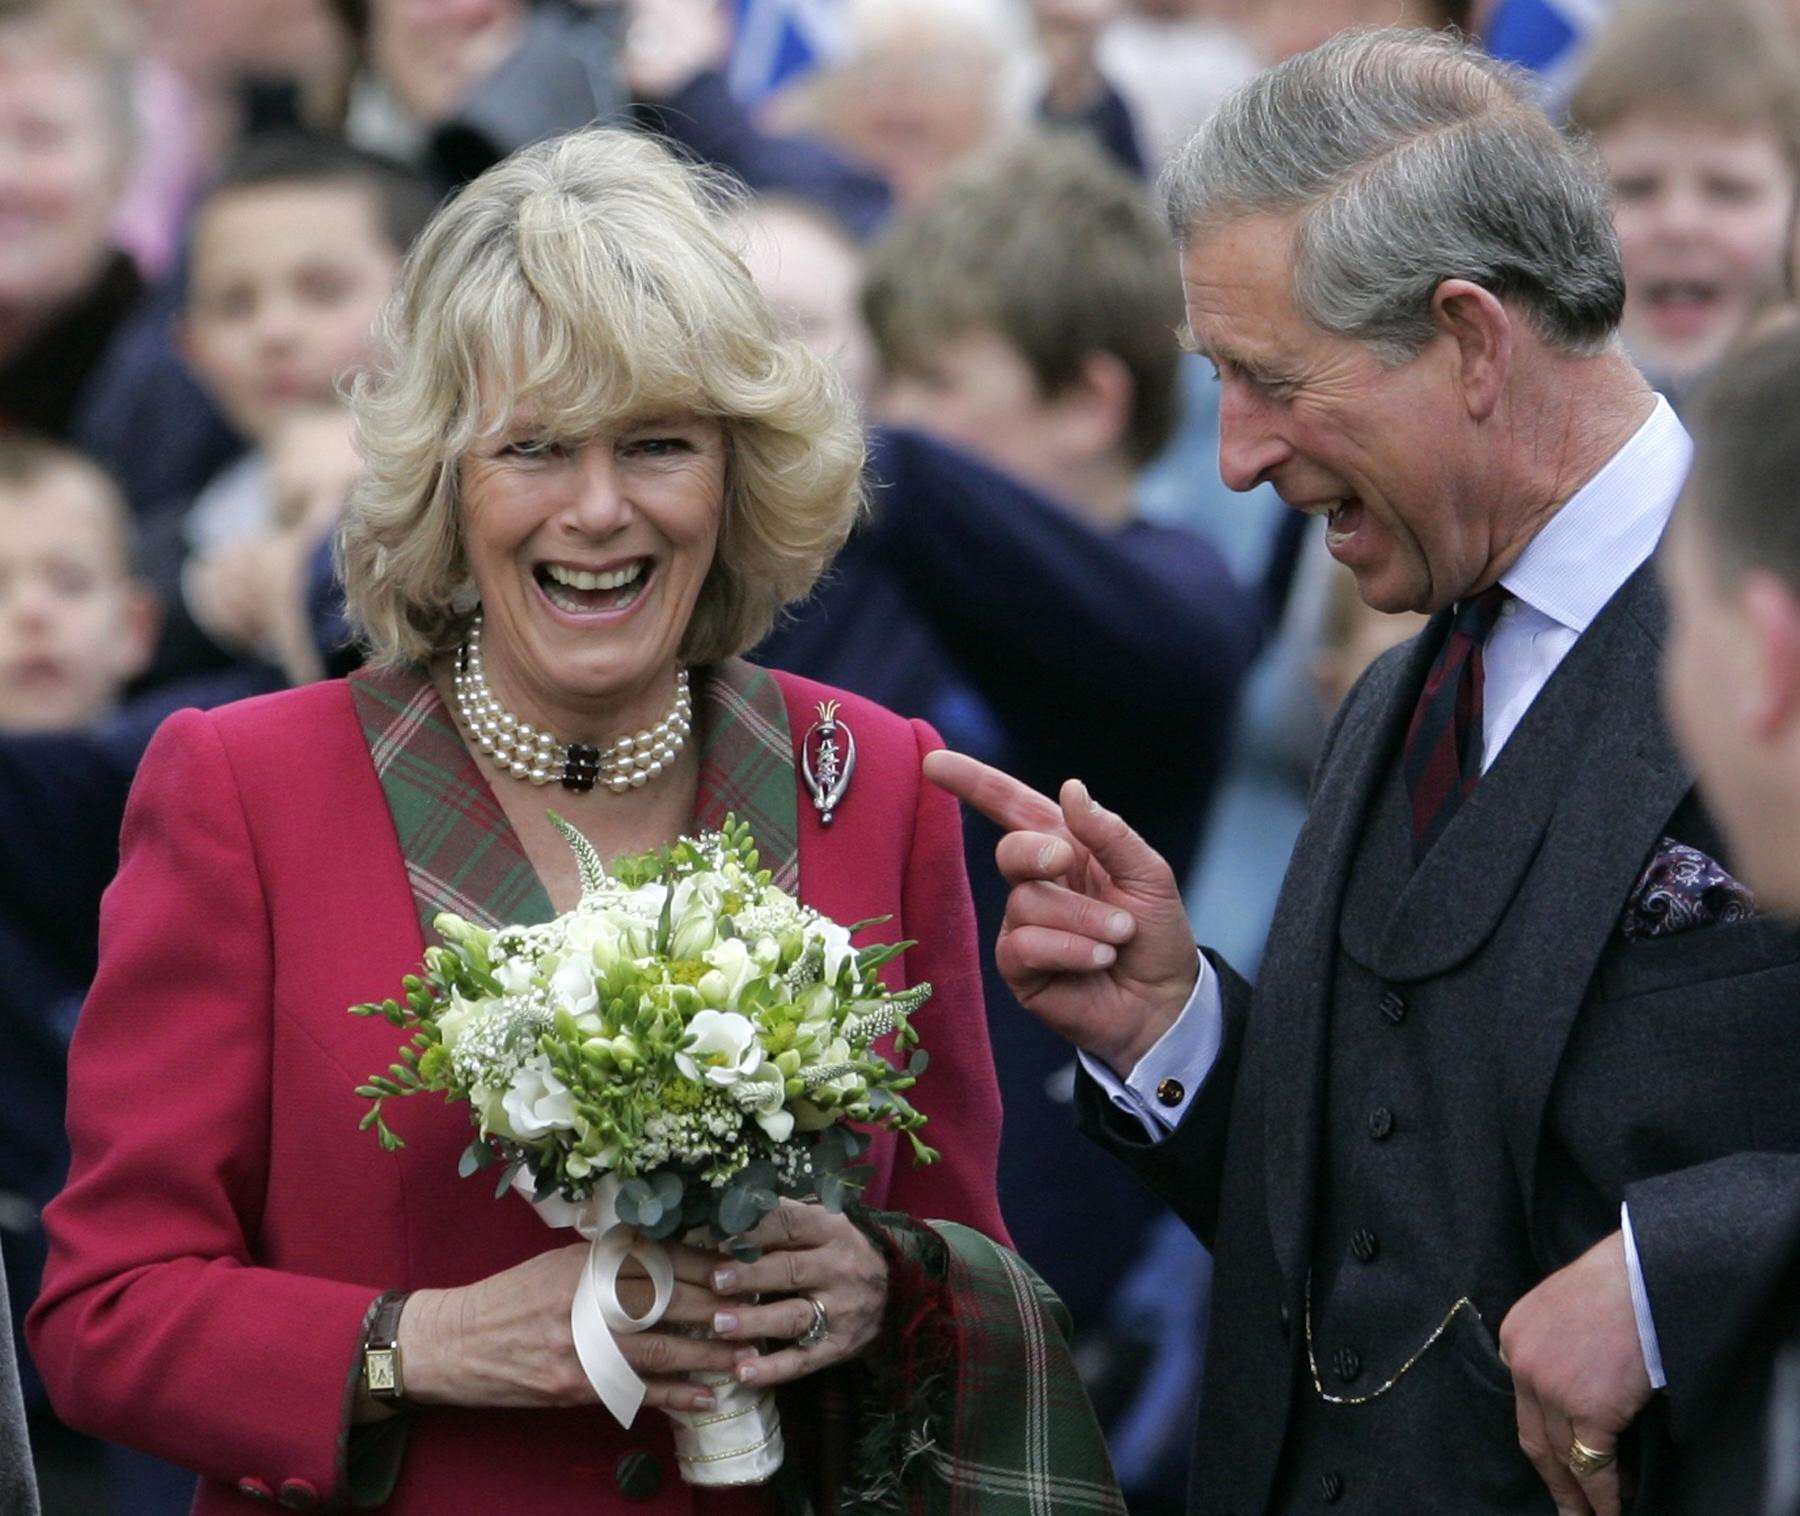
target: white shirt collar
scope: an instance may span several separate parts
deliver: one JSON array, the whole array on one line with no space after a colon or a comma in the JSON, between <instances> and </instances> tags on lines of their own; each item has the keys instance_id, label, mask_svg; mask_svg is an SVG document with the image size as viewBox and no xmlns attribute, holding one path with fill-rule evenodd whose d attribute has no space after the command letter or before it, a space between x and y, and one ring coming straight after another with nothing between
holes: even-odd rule
<instances>
[{"instance_id":1,"label":"white shirt collar","mask_svg":"<svg viewBox=\"0 0 1800 1516\"><path fill-rule=\"evenodd\" d=\"M1579 634L1652 553L1668 521L1687 474L1693 451L1693 442L1666 400L1659 395L1651 415L1589 482L1574 494L1542 527L1499 582L1520 601Z\"/></svg>"}]
</instances>

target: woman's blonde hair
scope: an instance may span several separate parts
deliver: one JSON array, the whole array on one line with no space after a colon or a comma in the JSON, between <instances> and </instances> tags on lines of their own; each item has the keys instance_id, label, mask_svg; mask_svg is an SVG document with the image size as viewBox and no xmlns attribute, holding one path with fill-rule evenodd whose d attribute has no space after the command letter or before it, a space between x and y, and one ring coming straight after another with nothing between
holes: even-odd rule
<instances>
[{"instance_id":1,"label":"woman's blonde hair","mask_svg":"<svg viewBox=\"0 0 1800 1516\"><path fill-rule=\"evenodd\" d=\"M683 163L651 138L592 128L525 149L477 178L434 217L409 255L379 328L381 357L352 387L351 406L367 469L348 506L336 546L351 618L377 663L422 661L455 645L473 608L459 517L459 461L472 445L504 436L516 411L529 412L535 435L576 442L631 416L679 408L719 420L729 455L718 549L683 640L683 660L699 665L748 650L767 632L781 608L805 595L846 537L862 504L863 433L853 404L832 369L786 337L720 228L730 192L719 176Z\"/></svg>"}]
</instances>

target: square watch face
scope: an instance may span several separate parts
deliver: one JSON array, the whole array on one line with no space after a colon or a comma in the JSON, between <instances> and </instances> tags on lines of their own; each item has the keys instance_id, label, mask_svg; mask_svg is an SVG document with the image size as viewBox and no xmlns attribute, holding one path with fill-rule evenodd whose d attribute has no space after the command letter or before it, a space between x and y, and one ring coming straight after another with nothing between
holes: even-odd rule
<instances>
[{"instance_id":1,"label":"square watch face","mask_svg":"<svg viewBox=\"0 0 1800 1516\"><path fill-rule=\"evenodd\" d=\"M393 1391L396 1387L394 1356L392 1349L371 1349L365 1355L365 1371L370 1392Z\"/></svg>"}]
</instances>

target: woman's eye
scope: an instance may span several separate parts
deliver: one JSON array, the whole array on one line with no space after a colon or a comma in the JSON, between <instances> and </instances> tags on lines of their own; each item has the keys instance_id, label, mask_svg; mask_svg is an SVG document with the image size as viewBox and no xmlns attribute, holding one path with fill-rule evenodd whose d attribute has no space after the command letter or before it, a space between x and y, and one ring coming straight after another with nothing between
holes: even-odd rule
<instances>
[{"instance_id":1,"label":"woman's eye","mask_svg":"<svg viewBox=\"0 0 1800 1516\"><path fill-rule=\"evenodd\" d=\"M528 461L540 460L561 455L565 450L561 444L541 439L526 439L508 443L502 451L502 455Z\"/></svg>"},{"instance_id":2,"label":"woman's eye","mask_svg":"<svg viewBox=\"0 0 1800 1516\"><path fill-rule=\"evenodd\" d=\"M637 439L625 444L625 452L651 457L664 457L677 455L691 451L692 444L684 437L650 437Z\"/></svg>"}]
</instances>

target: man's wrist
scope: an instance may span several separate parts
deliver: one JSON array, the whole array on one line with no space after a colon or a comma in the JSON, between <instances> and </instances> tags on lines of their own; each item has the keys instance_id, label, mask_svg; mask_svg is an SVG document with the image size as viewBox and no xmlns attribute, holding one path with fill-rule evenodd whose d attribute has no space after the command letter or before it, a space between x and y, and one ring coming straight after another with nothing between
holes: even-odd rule
<instances>
[{"instance_id":1,"label":"man's wrist","mask_svg":"<svg viewBox=\"0 0 1800 1516\"><path fill-rule=\"evenodd\" d=\"M1201 964L1197 953L1192 974L1171 1001L1158 1003L1154 1008L1147 1010L1134 1035L1111 1053L1096 1049L1093 1054L1106 1063L1121 1081L1128 1081L1145 1056L1161 1042L1192 1001L1199 981Z\"/></svg>"}]
</instances>

